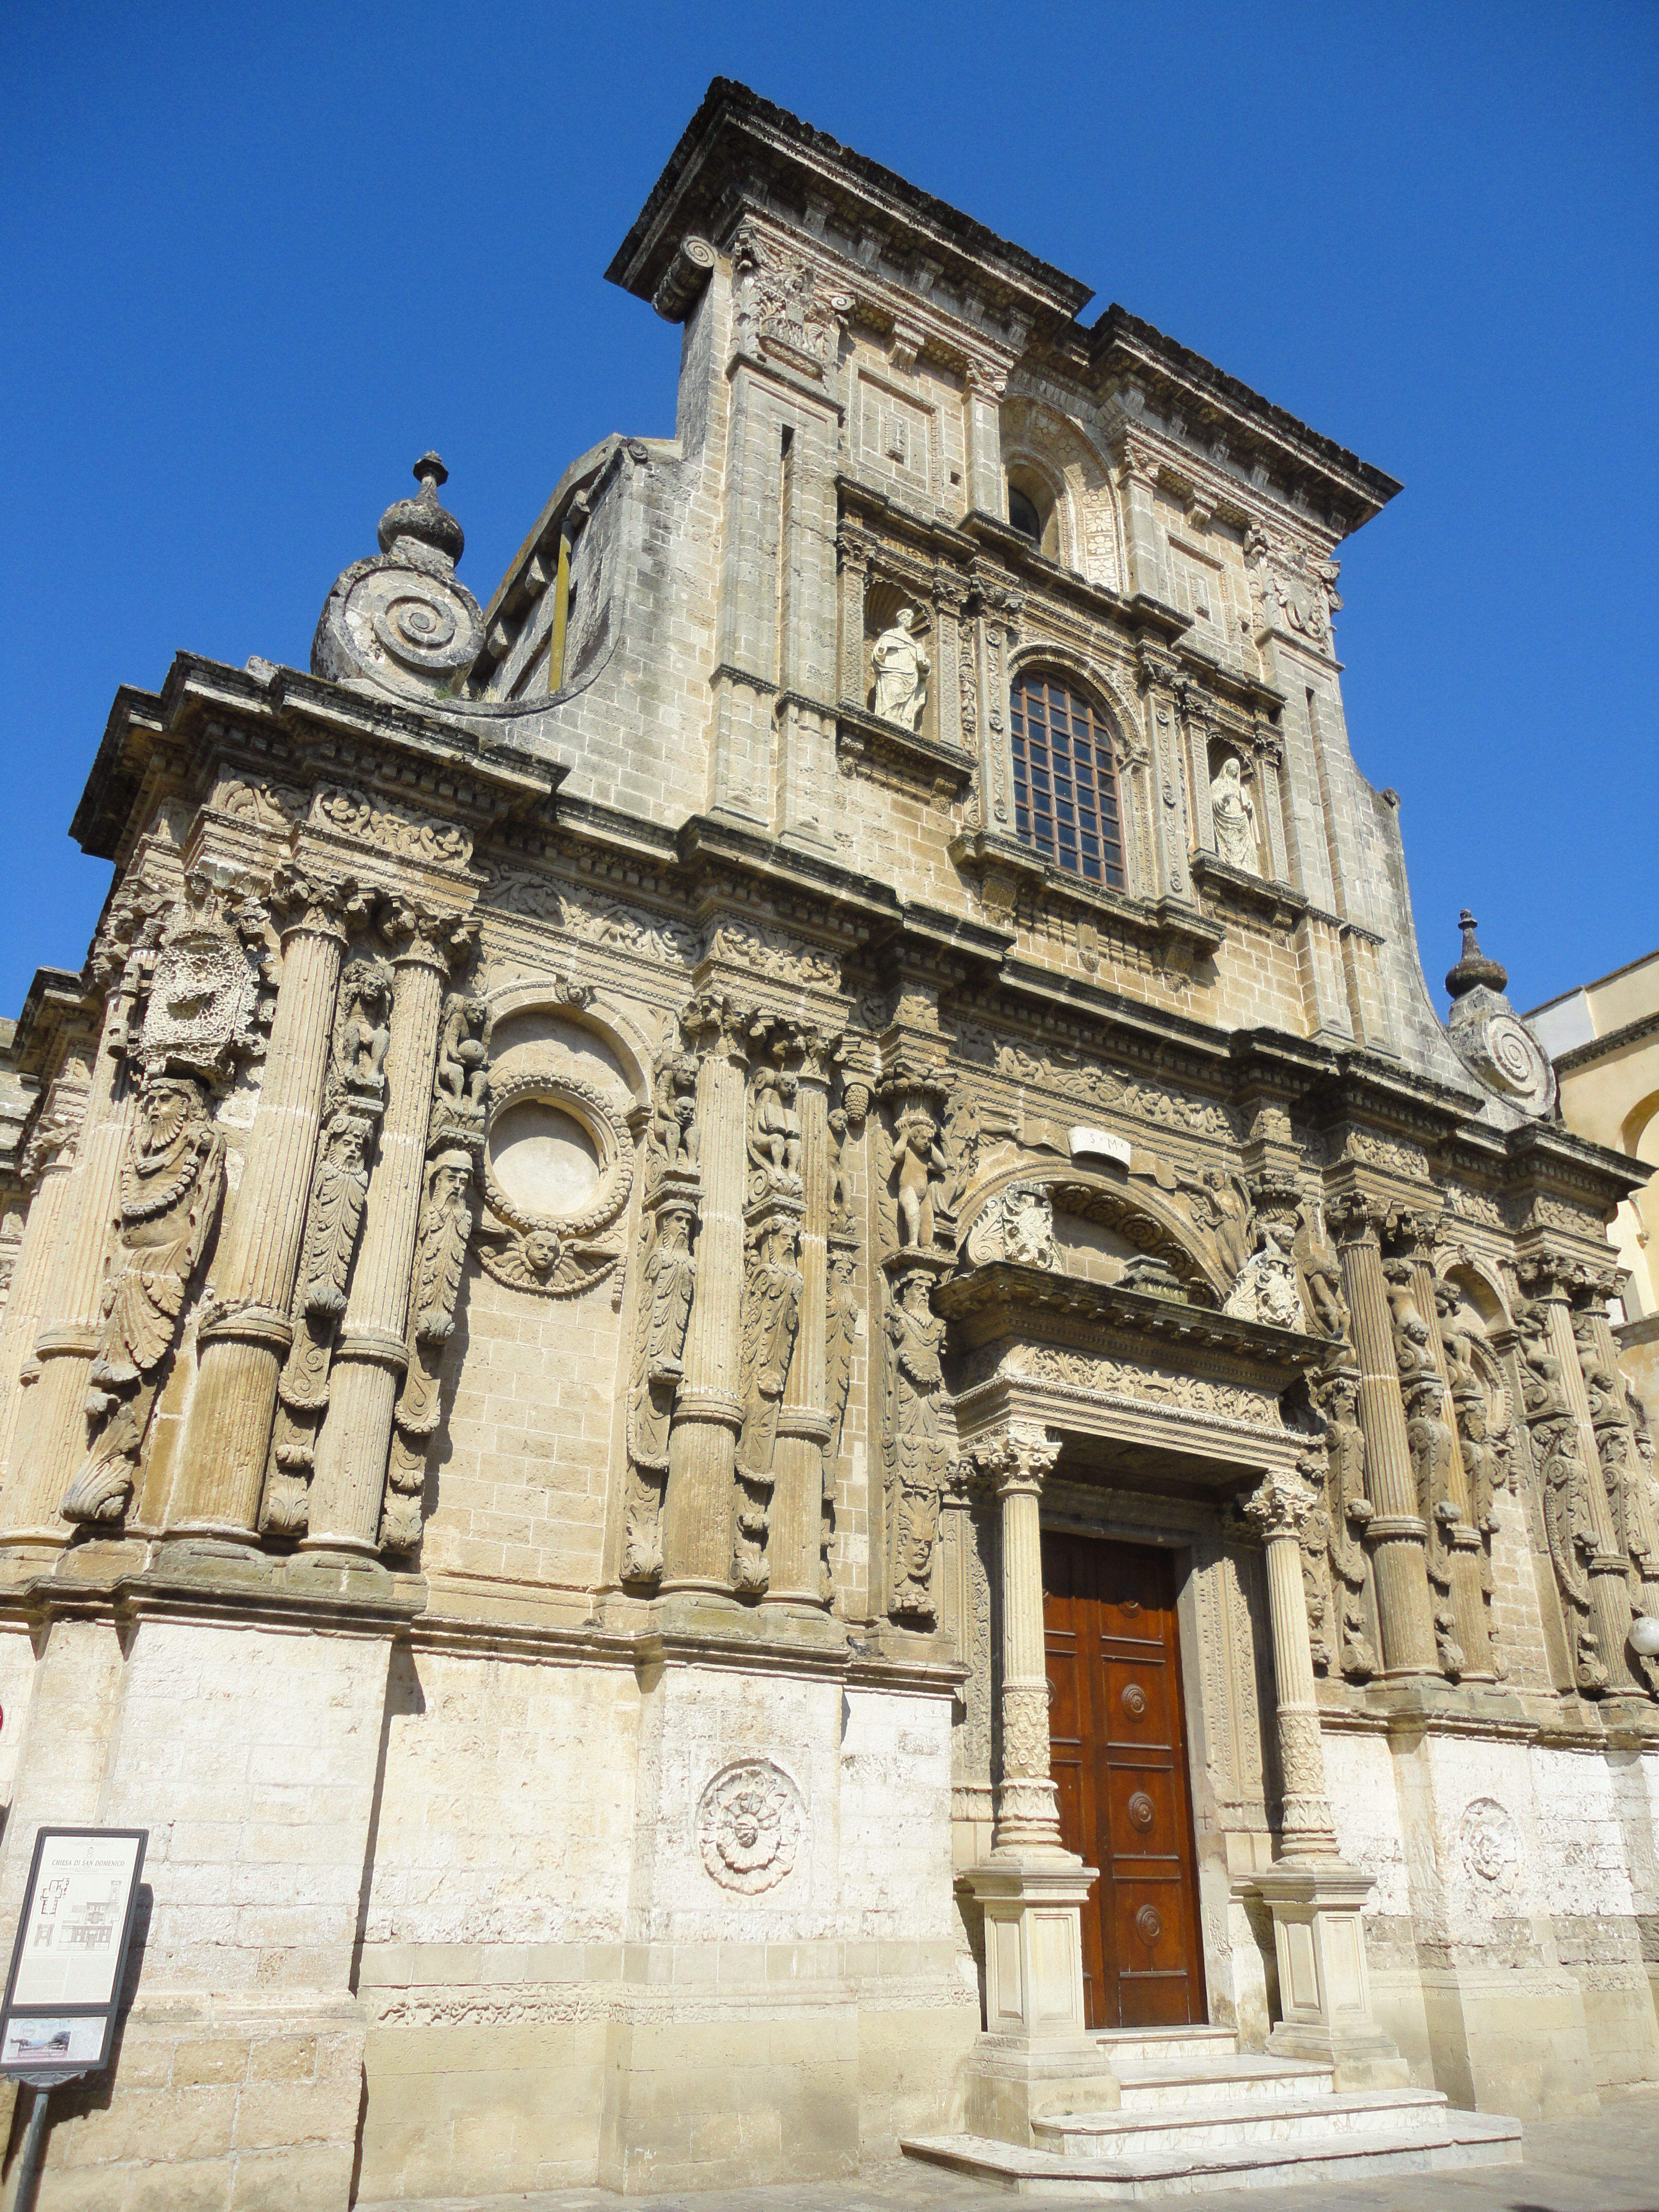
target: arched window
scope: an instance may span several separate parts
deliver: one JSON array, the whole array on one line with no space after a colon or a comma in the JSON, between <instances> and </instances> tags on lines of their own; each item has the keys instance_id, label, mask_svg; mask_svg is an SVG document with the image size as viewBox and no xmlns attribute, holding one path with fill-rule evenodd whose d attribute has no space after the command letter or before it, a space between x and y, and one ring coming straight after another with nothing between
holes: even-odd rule
<instances>
[{"instance_id":1,"label":"arched window","mask_svg":"<svg viewBox=\"0 0 1659 2212\"><path fill-rule=\"evenodd\" d=\"M1010 702L1018 835L1047 859L1093 883L1125 887L1121 820L1110 731L1091 701L1054 674L1028 670L1016 678Z\"/></svg>"}]
</instances>

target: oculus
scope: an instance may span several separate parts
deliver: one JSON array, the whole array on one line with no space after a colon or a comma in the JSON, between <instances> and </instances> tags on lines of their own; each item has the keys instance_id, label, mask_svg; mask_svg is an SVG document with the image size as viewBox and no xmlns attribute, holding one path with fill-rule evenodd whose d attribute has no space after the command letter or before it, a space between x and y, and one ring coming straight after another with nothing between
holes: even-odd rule
<instances>
[{"instance_id":1,"label":"oculus","mask_svg":"<svg viewBox=\"0 0 1659 2212\"><path fill-rule=\"evenodd\" d=\"M492 1277L510 1287L550 1297L578 1297L611 1273L622 1254L619 1219L626 1206L633 1179L632 1140L616 1108L598 1088L552 1066L532 1065L492 1082L490 1114L485 1133L483 1176L487 1212L478 1236L482 1262Z\"/></svg>"}]
</instances>

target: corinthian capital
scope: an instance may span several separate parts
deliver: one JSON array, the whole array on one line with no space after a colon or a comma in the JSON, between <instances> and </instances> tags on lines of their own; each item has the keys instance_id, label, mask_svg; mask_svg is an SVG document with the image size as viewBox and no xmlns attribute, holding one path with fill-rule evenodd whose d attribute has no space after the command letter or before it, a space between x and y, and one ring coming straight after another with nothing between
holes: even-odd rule
<instances>
[{"instance_id":1,"label":"corinthian capital","mask_svg":"<svg viewBox=\"0 0 1659 2212\"><path fill-rule=\"evenodd\" d=\"M1361 1189L1351 1189L1334 1195L1326 1202L1327 1224L1340 1245L1346 1246L1368 1243L1380 1247L1380 1236L1389 1217L1389 1208Z\"/></svg>"},{"instance_id":2,"label":"corinthian capital","mask_svg":"<svg viewBox=\"0 0 1659 2212\"><path fill-rule=\"evenodd\" d=\"M283 938L301 929L318 935L333 934L346 941L354 929L363 927L369 919L374 895L362 890L355 878L329 877L286 861L279 865L272 880L268 902Z\"/></svg>"},{"instance_id":3,"label":"corinthian capital","mask_svg":"<svg viewBox=\"0 0 1659 2212\"><path fill-rule=\"evenodd\" d=\"M423 963L443 969L460 969L477 944L478 925L473 917L437 908L411 899L398 897L387 901L380 915L380 933L394 949L395 961Z\"/></svg>"},{"instance_id":4,"label":"corinthian capital","mask_svg":"<svg viewBox=\"0 0 1659 2212\"><path fill-rule=\"evenodd\" d=\"M1011 1423L1006 1428L975 1441L967 1455L999 1498L1024 1493L1040 1495L1042 1483L1058 1459L1061 1447L1038 1424Z\"/></svg>"}]
</instances>

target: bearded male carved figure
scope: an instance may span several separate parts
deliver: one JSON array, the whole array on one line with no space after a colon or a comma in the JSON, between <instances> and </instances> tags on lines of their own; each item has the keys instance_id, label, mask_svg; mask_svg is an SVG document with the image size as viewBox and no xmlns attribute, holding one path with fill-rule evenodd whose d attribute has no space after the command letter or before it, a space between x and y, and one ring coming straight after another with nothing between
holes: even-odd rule
<instances>
[{"instance_id":1,"label":"bearded male carved figure","mask_svg":"<svg viewBox=\"0 0 1659 2212\"><path fill-rule=\"evenodd\" d=\"M732 1568L735 1588L750 1595L763 1593L770 1580L766 1550L777 1425L798 1327L804 1279L796 1260L800 1224L793 1214L782 1214L750 1231L751 1254L743 1299L741 1374L742 1423L736 1449L736 1470L741 1484Z\"/></svg>"},{"instance_id":2,"label":"bearded male carved figure","mask_svg":"<svg viewBox=\"0 0 1659 2212\"><path fill-rule=\"evenodd\" d=\"M918 726L926 700L926 680L930 661L913 634L916 617L913 608L901 608L892 625L878 637L872 653L874 679L872 709L876 714L914 732Z\"/></svg>"},{"instance_id":3,"label":"bearded male carved figure","mask_svg":"<svg viewBox=\"0 0 1659 2212\"><path fill-rule=\"evenodd\" d=\"M1607 1685L1607 1668L1589 1619L1590 1597L1585 1559L1595 1551L1596 1531L1584 1493L1586 1475L1580 1449L1577 1419L1565 1389L1560 1363L1550 1352L1548 1311L1542 1302L1528 1301L1517 1305L1513 1317L1522 1348L1524 1409L1538 1474L1547 1541L1558 1582L1575 1613L1575 1676L1580 1689L1599 1690Z\"/></svg>"},{"instance_id":4,"label":"bearded male carved figure","mask_svg":"<svg viewBox=\"0 0 1659 2212\"><path fill-rule=\"evenodd\" d=\"M65 1518L82 1522L118 1522L127 1507L153 1403L166 1371L192 1276L213 1234L223 1192L223 1139L211 1124L199 1084L190 1079L153 1074L145 1080L123 1171L119 1230L122 1263L105 1293L103 1328L89 1372L87 1411L97 1431L89 1458L71 1485L61 1507Z\"/></svg>"},{"instance_id":5,"label":"bearded male carved figure","mask_svg":"<svg viewBox=\"0 0 1659 2212\"><path fill-rule=\"evenodd\" d=\"M380 1537L382 1547L396 1552L412 1551L421 1537L427 1454L440 1413L440 1365L443 1346L452 1334L469 1238L475 1225L473 1159L469 1151L456 1146L439 1152L428 1166L410 1294L407 1368L397 1407Z\"/></svg>"},{"instance_id":6,"label":"bearded male carved figure","mask_svg":"<svg viewBox=\"0 0 1659 2212\"><path fill-rule=\"evenodd\" d=\"M682 1358L696 1279L696 1262L690 1249L695 1201L665 1205L659 1212L641 1279L639 1315L627 1414L627 1449L632 1479L626 1516L623 1580L653 1583L661 1575L660 1506L669 1462L669 1440L675 1395L683 1375Z\"/></svg>"}]
</instances>

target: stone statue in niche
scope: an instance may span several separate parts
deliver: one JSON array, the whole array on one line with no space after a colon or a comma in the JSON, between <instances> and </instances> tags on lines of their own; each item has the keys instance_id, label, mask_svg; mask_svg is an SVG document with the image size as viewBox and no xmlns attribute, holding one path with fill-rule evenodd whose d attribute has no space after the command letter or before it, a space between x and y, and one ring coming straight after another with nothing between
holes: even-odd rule
<instances>
[{"instance_id":1,"label":"stone statue in niche","mask_svg":"<svg viewBox=\"0 0 1659 2212\"><path fill-rule=\"evenodd\" d=\"M93 1523L120 1521L131 1494L152 1407L166 1372L191 1280L216 1226L223 1189L223 1139L213 1127L200 1082L189 1076L153 1075L145 1078L123 1169L119 1221L119 1262L104 1294L102 1328L89 1371L87 1413L95 1431L89 1458L70 1486L60 1510L70 1521Z\"/></svg>"},{"instance_id":2,"label":"stone statue in niche","mask_svg":"<svg viewBox=\"0 0 1659 2212\"><path fill-rule=\"evenodd\" d=\"M341 979L340 994L342 1011L337 1027L334 1047L334 1075L337 1082L377 1093L384 1090L384 1065L389 1043L389 1012L393 989L393 973L388 963L373 959L357 959L349 963Z\"/></svg>"},{"instance_id":3,"label":"stone statue in niche","mask_svg":"<svg viewBox=\"0 0 1659 2212\"><path fill-rule=\"evenodd\" d=\"M804 1279L797 1260L801 1222L795 1212L779 1210L749 1229L750 1257L742 1303L740 1390L742 1420L736 1450L736 1469L740 1486L732 1568L734 1586L739 1592L758 1595L769 1587L769 1572L766 1553L776 1432L799 1320Z\"/></svg>"},{"instance_id":4,"label":"stone statue in niche","mask_svg":"<svg viewBox=\"0 0 1659 2212\"><path fill-rule=\"evenodd\" d=\"M697 1268L690 1243L696 1218L696 1199L670 1197L660 1205L641 1279L640 1309L627 1414L627 1453L633 1479L626 1515L623 1580L632 1583L655 1583L661 1574L660 1506L668 1469L669 1440L674 1399L684 1372L681 1361Z\"/></svg>"},{"instance_id":5,"label":"stone statue in niche","mask_svg":"<svg viewBox=\"0 0 1659 2212\"><path fill-rule=\"evenodd\" d=\"M473 1198L475 1164L471 1151L454 1146L438 1152L428 1165L410 1296L405 1376L394 1413L394 1429L380 1533L381 1548L402 1553L415 1549L422 1534L427 1455L440 1419L440 1365L443 1346L454 1330L454 1313L476 1216Z\"/></svg>"},{"instance_id":6,"label":"stone statue in niche","mask_svg":"<svg viewBox=\"0 0 1659 2212\"><path fill-rule=\"evenodd\" d=\"M1218 857L1229 866L1254 875L1261 874L1256 811L1249 790L1243 778L1238 758L1228 754L1210 787L1211 811Z\"/></svg>"},{"instance_id":7,"label":"stone statue in niche","mask_svg":"<svg viewBox=\"0 0 1659 2212\"><path fill-rule=\"evenodd\" d=\"M1246 1189L1237 1177L1213 1166L1206 1168L1196 1180L1177 1168L1174 1175L1174 1187L1183 1194L1185 1207L1221 1277L1231 1285L1235 1283L1256 1246L1255 1210Z\"/></svg>"},{"instance_id":8,"label":"stone statue in niche","mask_svg":"<svg viewBox=\"0 0 1659 2212\"><path fill-rule=\"evenodd\" d=\"M453 993L446 1006L434 1077L434 1099L446 1103L454 1117L482 1121L488 1100L489 1079L487 1073L493 1018L486 1000L461 993Z\"/></svg>"},{"instance_id":9,"label":"stone statue in niche","mask_svg":"<svg viewBox=\"0 0 1659 2212\"><path fill-rule=\"evenodd\" d=\"M940 1352L945 1323L932 1311L927 1273L919 1268L898 1279L886 1315L886 1486L890 1553L890 1610L895 1617L931 1625L934 1617L933 1565L939 1526L941 1486L947 1470L949 1450L944 1424L944 1379Z\"/></svg>"},{"instance_id":10,"label":"stone statue in niche","mask_svg":"<svg viewBox=\"0 0 1659 2212\"><path fill-rule=\"evenodd\" d=\"M650 1181L696 1167L698 1163L695 1060L684 1054L670 1054L658 1066L653 1086L650 1138L654 1160Z\"/></svg>"},{"instance_id":11,"label":"stone statue in niche","mask_svg":"<svg viewBox=\"0 0 1659 2212\"><path fill-rule=\"evenodd\" d=\"M914 634L916 615L915 609L905 607L898 611L893 623L877 638L872 652L874 678L872 709L877 715L914 732L919 726L925 702L929 659Z\"/></svg>"}]
</instances>

